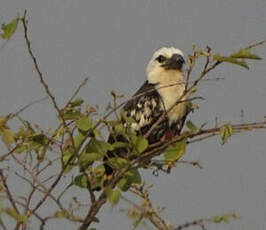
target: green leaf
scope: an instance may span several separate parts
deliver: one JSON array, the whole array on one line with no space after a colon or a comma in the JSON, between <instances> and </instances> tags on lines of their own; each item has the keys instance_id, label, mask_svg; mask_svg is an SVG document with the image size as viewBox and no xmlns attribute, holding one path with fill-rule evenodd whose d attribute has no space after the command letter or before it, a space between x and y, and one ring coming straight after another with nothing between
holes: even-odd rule
<instances>
[{"instance_id":1,"label":"green leaf","mask_svg":"<svg viewBox=\"0 0 266 230\"><path fill-rule=\"evenodd\" d=\"M9 23L5 25L5 23L4 25L3 23L1 28L3 32L1 35L2 38L5 39L9 39L15 32L16 31L19 19L20 18L17 18L13 20Z\"/></svg>"},{"instance_id":2,"label":"green leaf","mask_svg":"<svg viewBox=\"0 0 266 230\"><path fill-rule=\"evenodd\" d=\"M5 211L7 214L18 222L23 223L27 222L27 216L21 215L18 214L15 209L7 208L6 207Z\"/></svg>"},{"instance_id":3,"label":"green leaf","mask_svg":"<svg viewBox=\"0 0 266 230\"><path fill-rule=\"evenodd\" d=\"M135 219L133 223L133 225L134 229L132 230L134 230L138 227L141 222L145 217L145 212L140 212L142 213L136 213L135 215Z\"/></svg>"},{"instance_id":4,"label":"green leaf","mask_svg":"<svg viewBox=\"0 0 266 230\"><path fill-rule=\"evenodd\" d=\"M118 190L112 189L108 189L107 192L107 197L108 201L112 204L117 204L119 202L120 196L120 191Z\"/></svg>"},{"instance_id":5,"label":"green leaf","mask_svg":"<svg viewBox=\"0 0 266 230\"><path fill-rule=\"evenodd\" d=\"M188 120L186 123L187 128L192 132L197 132L198 130L198 129L191 120Z\"/></svg>"},{"instance_id":6,"label":"green leaf","mask_svg":"<svg viewBox=\"0 0 266 230\"><path fill-rule=\"evenodd\" d=\"M130 188L132 184L140 184L141 182L141 177L137 169L133 168L134 169L129 170L124 176L118 183L118 188L119 188L124 192L125 192Z\"/></svg>"},{"instance_id":7,"label":"green leaf","mask_svg":"<svg viewBox=\"0 0 266 230\"><path fill-rule=\"evenodd\" d=\"M109 143L104 141L100 141L94 138L93 137L87 145L85 151L87 153L94 152L102 154L105 154L108 150L112 150L112 145Z\"/></svg>"},{"instance_id":8,"label":"green leaf","mask_svg":"<svg viewBox=\"0 0 266 230\"><path fill-rule=\"evenodd\" d=\"M53 217L56 218L63 218L68 217L68 214L64 211L58 211L54 213Z\"/></svg>"},{"instance_id":9,"label":"green leaf","mask_svg":"<svg viewBox=\"0 0 266 230\"><path fill-rule=\"evenodd\" d=\"M72 108L75 107L82 105L84 101L82 98L76 98L75 100L69 103L69 104Z\"/></svg>"},{"instance_id":10,"label":"green leaf","mask_svg":"<svg viewBox=\"0 0 266 230\"><path fill-rule=\"evenodd\" d=\"M63 116L65 120L72 120L80 118L81 114L80 111L76 111L71 109L67 109L64 113Z\"/></svg>"},{"instance_id":11,"label":"green leaf","mask_svg":"<svg viewBox=\"0 0 266 230\"><path fill-rule=\"evenodd\" d=\"M6 145L9 145L15 142L14 135L12 131L8 128L6 127L7 128L3 128L0 130L3 141Z\"/></svg>"},{"instance_id":12,"label":"green leaf","mask_svg":"<svg viewBox=\"0 0 266 230\"><path fill-rule=\"evenodd\" d=\"M81 154L78 161L78 165L79 165L81 169L85 169L86 168L90 165L92 164L96 161L98 161L102 159L103 157L103 155L98 153L87 153L85 152Z\"/></svg>"},{"instance_id":13,"label":"green leaf","mask_svg":"<svg viewBox=\"0 0 266 230\"><path fill-rule=\"evenodd\" d=\"M6 123L8 120L8 118L6 117L0 117L0 128L4 127Z\"/></svg>"},{"instance_id":14,"label":"green leaf","mask_svg":"<svg viewBox=\"0 0 266 230\"><path fill-rule=\"evenodd\" d=\"M124 121L128 124L131 124L137 122L131 117L127 116L125 111L123 109L120 111L120 115Z\"/></svg>"},{"instance_id":15,"label":"green leaf","mask_svg":"<svg viewBox=\"0 0 266 230\"><path fill-rule=\"evenodd\" d=\"M79 133L74 137L74 144L76 148L79 148L82 143L83 143L85 137L81 132L77 132Z\"/></svg>"},{"instance_id":16,"label":"green leaf","mask_svg":"<svg viewBox=\"0 0 266 230\"><path fill-rule=\"evenodd\" d=\"M243 59L239 60L236 58L229 56L230 57L222 56L221 55L217 53L216 55L215 53L213 60L221 62L226 62L238 65L243 67L247 69L249 69L248 65L247 64Z\"/></svg>"},{"instance_id":17,"label":"green leaf","mask_svg":"<svg viewBox=\"0 0 266 230\"><path fill-rule=\"evenodd\" d=\"M17 153L22 153L23 152L28 148L24 145L20 145L22 146L17 147L15 151Z\"/></svg>"},{"instance_id":18,"label":"green leaf","mask_svg":"<svg viewBox=\"0 0 266 230\"><path fill-rule=\"evenodd\" d=\"M124 192L128 191L129 187L130 188L132 183L127 178L124 178L120 179L117 185L120 190Z\"/></svg>"},{"instance_id":19,"label":"green leaf","mask_svg":"<svg viewBox=\"0 0 266 230\"><path fill-rule=\"evenodd\" d=\"M78 128L79 129L86 132L87 131L92 128L92 122L90 118L88 117L83 117L81 118L76 121L76 125Z\"/></svg>"},{"instance_id":20,"label":"green leaf","mask_svg":"<svg viewBox=\"0 0 266 230\"><path fill-rule=\"evenodd\" d=\"M223 144L225 144L230 136L233 134L233 130L231 125L229 123L224 125L220 128L220 135L222 143Z\"/></svg>"},{"instance_id":21,"label":"green leaf","mask_svg":"<svg viewBox=\"0 0 266 230\"><path fill-rule=\"evenodd\" d=\"M95 176L100 176L104 175L105 171L105 169L104 165L98 165L94 168L93 169L93 174L97 175Z\"/></svg>"},{"instance_id":22,"label":"green leaf","mask_svg":"<svg viewBox=\"0 0 266 230\"><path fill-rule=\"evenodd\" d=\"M74 152L73 149L68 149L65 153L64 151L63 160L64 167L65 165L66 167L64 171L64 173L68 173L74 166L75 160L76 160L76 156L73 157Z\"/></svg>"},{"instance_id":23,"label":"green leaf","mask_svg":"<svg viewBox=\"0 0 266 230\"><path fill-rule=\"evenodd\" d=\"M118 148L124 148L129 147L129 144L124 142L116 142L114 143L113 143L111 147L113 151L114 150Z\"/></svg>"},{"instance_id":24,"label":"green leaf","mask_svg":"<svg viewBox=\"0 0 266 230\"><path fill-rule=\"evenodd\" d=\"M164 155L165 160L168 162L174 162L178 160L178 159L184 155L186 148L186 139L183 139L183 140L173 145L170 145L167 149Z\"/></svg>"},{"instance_id":25,"label":"green leaf","mask_svg":"<svg viewBox=\"0 0 266 230\"><path fill-rule=\"evenodd\" d=\"M74 184L79 187L83 188L87 188L88 184L88 183L87 179L85 175L81 174L81 175L76 176L74 180Z\"/></svg>"},{"instance_id":26,"label":"green leaf","mask_svg":"<svg viewBox=\"0 0 266 230\"><path fill-rule=\"evenodd\" d=\"M118 124L114 126L115 133L118 134L124 134L126 131L125 132L125 128L122 124Z\"/></svg>"},{"instance_id":27,"label":"green leaf","mask_svg":"<svg viewBox=\"0 0 266 230\"><path fill-rule=\"evenodd\" d=\"M237 51L239 52L233 53L229 56L235 58L251 59L257 60L261 60L262 59L258 56L254 54L252 54L251 55L250 50L246 49L240 49L242 50Z\"/></svg>"},{"instance_id":28,"label":"green leaf","mask_svg":"<svg viewBox=\"0 0 266 230\"><path fill-rule=\"evenodd\" d=\"M141 182L141 178L140 174L138 170L134 168L130 169L125 175L125 177L126 177L130 178L132 183L136 184L140 184Z\"/></svg>"},{"instance_id":29,"label":"green leaf","mask_svg":"<svg viewBox=\"0 0 266 230\"><path fill-rule=\"evenodd\" d=\"M231 220L233 220L241 218L234 213L227 213L229 214L225 214L218 216L213 217L212 220L215 223L222 223L220 222L230 223Z\"/></svg>"},{"instance_id":30,"label":"green leaf","mask_svg":"<svg viewBox=\"0 0 266 230\"><path fill-rule=\"evenodd\" d=\"M31 138L33 142L37 143L41 145L46 145L50 142L49 141L45 135L43 134L37 134L35 135L31 137L33 138Z\"/></svg>"},{"instance_id":31,"label":"green leaf","mask_svg":"<svg viewBox=\"0 0 266 230\"><path fill-rule=\"evenodd\" d=\"M123 169L129 166L129 164L126 159L118 157L113 157L115 158L110 158L108 161L113 167L119 170Z\"/></svg>"},{"instance_id":32,"label":"green leaf","mask_svg":"<svg viewBox=\"0 0 266 230\"><path fill-rule=\"evenodd\" d=\"M130 135L130 140L131 138L132 143L138 154L142 153L143 152L147 149L148 145L148 141L143 137L142 136Z\"/></svg>"}]
</instances>

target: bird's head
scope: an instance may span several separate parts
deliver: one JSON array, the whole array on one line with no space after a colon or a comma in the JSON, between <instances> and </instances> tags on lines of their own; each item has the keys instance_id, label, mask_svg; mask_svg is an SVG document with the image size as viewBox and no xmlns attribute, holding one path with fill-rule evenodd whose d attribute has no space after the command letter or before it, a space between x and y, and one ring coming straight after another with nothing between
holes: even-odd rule
<instances>
[{"instance_id":1,"label":"bird's head","mask_svg":"<svg viewBox=\"0 0 266 230\"><path fill-rule=\"evenodd\" d=\"M150 83L155 83L162 82L164 77L169 75L173 76L182 74L182 69L185 62L185 60L184 55L182 51L176 48L172 47L163 47L161 48L155 52L147 66L146 70L147 78Z\"/></svg>"}]
</instances>

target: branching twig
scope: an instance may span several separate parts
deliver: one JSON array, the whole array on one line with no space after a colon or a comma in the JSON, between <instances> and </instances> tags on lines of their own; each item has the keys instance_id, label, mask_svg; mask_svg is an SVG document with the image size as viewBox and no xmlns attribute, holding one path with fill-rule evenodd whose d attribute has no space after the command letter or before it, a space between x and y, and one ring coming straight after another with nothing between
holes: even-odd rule
<instances>
[{"instance_id":1,"label":"branching twig","mask_svg":"<svg viewBox=\"0 0 266 230\"><path fill-rule=\"evenodd\" d=\"M79 93L80 89L86 85L88 81L88 77L85 77L84 79L73 94L68 101L64 107L64 109L68 106L77 95Z\"/></svg>"},{"instance_id":2,"label":"branching twig","mask_svg":"<svg viewBox=\"0 0 266 230\"><path fill-rule=\"evenodd\" d=\"M252 44L244 48L245 49L251 49L264 44L266 43L266 38L265 40Z\"/></svg>"},{"instance_id":3,"label":"branching twig","mask_svg":"<svg viewBox=\"0 0 266 230\"><path fill-rule=\"evenodd\" d=\"M186 228L191 228L189 227L197 226L201 227L202 230L206 230L206 226L204 226L208 223L219 223L224 222L228 223L231 220L239 219L239 217L234 213L227 213L222 215L209 218L203 218L189 222L185 223L186 224L181 225L174 229L175 230L182 230Z\"/></svg>"},{"instance_id":4,"label":"branching twig","mask_svg":"<svg viewBox=\"0 0 266 230\"><path fill-rule=\"evenodd\" d=\"M0 177L2 181L3 185L5 189L5 193L6 193L9 200L13 208L16 212L18 215L19 213L19 211L15 203L15 201L12 195L6 182L6 178L3 173L2 169L0 169Z\"/></svg>"},{"instance_id":5,"label":"branching twig","mask_svg":"<svg viewBox=\"0 0 266 230\"><path fill-rule=\"evenodd\" d=\"M206 137L207 138L211 137L215 135L219 135L220 131L223 126L207 129L198 130L200 131L189 133L191 132L184 132L183 134L173 137L170 141L163 143L159 142L155 143L145 152L138 158L131 161L132 166L133 165L137 163L141 165L142 163L147 161L154 157L159 155L170 145L181 141L185 139L191 139L197 137L202 138ZM257 122L241 124L233 124L231 125L233 132L233 134L245 131L250 131L254 129L266 129L266 121L261 121L263 122Z\"/></svg>"},{"instance_id":6,"label":"branching twig","mask_svg":"<svg viewBox=\"0 0 266 230\"><path fill-rule=\"evenodd\" d=\"M148 193L144 191L142 186L131 186L130 191L131 192L136 195L143 199L143 201L145 204L146 208L145 213L146 211L146 215L145 215L155 227L159 230L168 230L169 228L169 227L165 222L158 214L154 209L151 202L149 198L149 194Z\"/></svg>"},{"instance_id":7,"label":"branching twig","mask_svg":"<svg viewBox=\"0 0 266 230\"><path fill-rule=\"evenodd\" d=\"M67 125L62 112L58 106L57 104L54 96L49 89L48 85L47 84L44 79L42 72L41 72L36 58L33 53L31 46L31 43L28 36L28 29L26 17L27 12L25 9L24 16L20 18L21 21L23 25L24 32L24 36L29 54L33 62L34 66L35 69L39 77L40 82L42 86L43 86L48 97L50 98L53 105L58 115L62 121L63 125L70 137L72 141L72 145L75 149L74 142L71 131L69 129L68 125Z\"/></svg>"}]
</instances>

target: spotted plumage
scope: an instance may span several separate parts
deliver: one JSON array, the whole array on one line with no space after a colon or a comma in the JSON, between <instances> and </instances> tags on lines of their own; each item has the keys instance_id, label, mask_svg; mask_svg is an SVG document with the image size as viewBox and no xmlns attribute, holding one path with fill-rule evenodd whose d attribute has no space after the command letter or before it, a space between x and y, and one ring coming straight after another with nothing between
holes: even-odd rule
<instances>
[{"instance_id":1,"label":"spotted plumage","mask_svg":"<svg viewBox=\"0 0 266 230\"><path fill-rule=\"evenodd\" d=\"M131 117L134 121L129 128L133 131L135 131L137 135L144 135L161 116L163 114L165 114L165 118L152 132L148 138L149 145L156 142L161 141L164 136L170 130L174 135L179 134L182 128L188 112L186 102L177 103L181 96L183 101L187 98L183 95L185 88L182 69L184 62L184 56L181 50L172 47L168 48L164 47L154 53L154 54L147 66L146 73L147 79L129 102L125 105L123 109L128 117ZM112 157L115 155L123 156L126 150L120 149L115 152L108 152L108 157ZM108 141L112 143L116 140L120 140L124 141L123 137L115 137L110 136ZM113 170L108 164L105 164L106 173L111 174Z\"/></svg>"}]
</instances>

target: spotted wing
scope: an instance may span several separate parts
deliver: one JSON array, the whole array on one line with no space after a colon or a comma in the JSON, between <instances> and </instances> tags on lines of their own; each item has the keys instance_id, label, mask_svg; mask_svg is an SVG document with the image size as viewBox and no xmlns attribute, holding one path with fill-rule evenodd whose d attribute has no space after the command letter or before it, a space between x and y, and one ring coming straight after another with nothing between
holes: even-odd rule
<instances>
[{"instance_id":1,"label":"spotted wing","mask_svg":"<svg viewBox=\"0 0 266 230\"><path fill-rule=\"evenodd\" d=\"M162 104L161 98L155 87L155 84L151 84L147 81L146 81L135 94L129 102L122 108L126 111L127 116L132 118L136 121L131 124L131 129L137 132L137 134L144 135L159 118L164 112ZM158 141L162 136L166 128L167 123L167 119L159 125L149 137L148 140L150 144Z\"/></svg>"}]
</instances>

